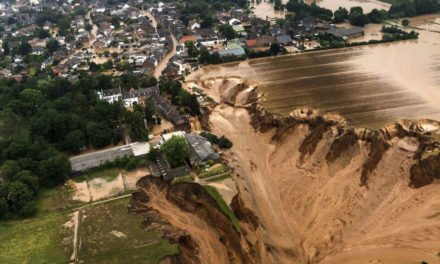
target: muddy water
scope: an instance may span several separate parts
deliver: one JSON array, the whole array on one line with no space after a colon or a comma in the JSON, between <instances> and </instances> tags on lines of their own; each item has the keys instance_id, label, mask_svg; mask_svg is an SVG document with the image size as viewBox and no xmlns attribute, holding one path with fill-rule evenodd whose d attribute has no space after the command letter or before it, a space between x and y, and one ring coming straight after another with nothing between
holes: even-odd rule
<instances>
[{"instance_id":1,"label":"muddy water","mask_svg":"<svg viewBox=\"0 0 440 264\"><path fill-rule=\"evenodd\" d=\"M283 18L285 17L285 12L283 11L278 11L274 10L274 8L273 3L272 3L268 0L263 0L259 1L255 1L254 3L251 3L251 8L256 17L266 20L268 19ZM287 0L283 0L283 4L287 2Z\"/></svg>"},{"instance_id":2,"label":"muddy water","mask_svg":"<svg viewBox=\"0 0 440 264\"><path fill-rule=\"evenodd\" d=\"M316 0L317 4L322 7L330 9L334 11L341 7L345 7L348 11L352 7L357 6L361 6L366 14L367 13L374 9L383 9L387 10L391 7L389 4L381 2L377 0ZM253 11L256 16L262 19L267 19L284 18L286 13L282 11L275 11L273 7L273 3L270 2L270 0L260 0L250 4ZM314 0L306 0L305 2L311 4ZM285 5L289 0L282 0Z\"/></svg>"},{"instance_id":3,"label":"muddy water","mask_svg":"<svg viewBox=\"0 0 440 264\"><path fill-rule=\"evenodd\" d=\"M388 10L390 7L390 5L386 3L381 2L377 0L306 0L305 2L307 3L311 3L314 1L320 6L334 11L338 9L339 7L343 7L347 9L348 11L352 7L358 6L362 7L364 13L368 13L372 10L375 9L379 9L377 10L383 9Z\"/></svg>"},{"instance_id":4,"label":"muddy water","mask_svg":"<svg viewBox=\"0 0 440 264\"><path fill-rule=\"evenodd\" d=\"M237 76L257 82L259 91L264 94L262 105L268 110L277 113L288 114L293 108L306 107L314 108L324 113L330 112L339 114L346 118L350 125L372 128L378 128L402 118L411 119L427 118L440 120L440 33L420 31L420 39L395 43L325 51L273 58L266 58L219 66L206 67L194 73L190 79L224 76ZM440 23L436 24L438 20L431 20L435 23L426 24L426 28L440 30Z\"/></svg>"}]
</instances>

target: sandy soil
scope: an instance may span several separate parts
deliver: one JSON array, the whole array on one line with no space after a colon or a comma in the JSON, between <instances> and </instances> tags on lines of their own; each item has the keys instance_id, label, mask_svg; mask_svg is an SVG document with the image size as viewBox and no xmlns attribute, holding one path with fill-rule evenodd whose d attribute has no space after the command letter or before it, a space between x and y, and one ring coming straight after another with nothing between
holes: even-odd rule
<instances>
[{"instance_id":1,"label":"sandy soil","mask_svg":"<svg viewBox=\"0 0 440 264\"><path fill-rule=\"evenodd\" d=\"M73 238L72 243L73 251L71 256L70 261L75 261L77 257L77 249L78 237L79 217L79 211L74 211L76 212L72 213L72 219L65 223L64 226L65 227L71 229L73 229Z\"/></svg>"},{"instance_id":2,"label":"sandy soil","mask_svg":"<svg viewBox=\"0 0 440 264\"><path fill-rule=\"evenodd\" d=\"M221 104L213 110L210 119L210 125L213 132L227 136L234 144L232 149L233 157L230 162L238 174L233 176L244 203L258 216L263 226L262 238L266 246L271 249L263 263L405 263L416 263L424 260L430 263L438 263L440 259L436 256L440 249L440 198L439 185L435 184L419 189L412 189L408 187L410 167L414 164L413 153L399 147L398 140L393 140L391 148L387 151L371 176L367 187L360 187L360 168L368 156L369 144L360 141L332 164L328 164L325 158L336 135L334 129L329 129L320 140L314 153L301 161L299 147L310 131L308 125L299 125L287 133L281 141L271 141L274 131L263 133L254 130L250 124L250 117L246 109ZM231 87L218 88L223 85L213 85L206 92L224 91L228 92Z\"/></svg>"},{"instance_id":3,"label":"sandy soil","mask_svg":"<svg viewBox=\"0 0 440 264\"><path fill-rule=\"evenodd\" d=\"M121 173L119 174L117 178L115 180L111 181L107 181L106 179L96 178L92 180L89 181L89 187L90 191L93 201L95 201L113 196L124 192L125 191L123 178Z\"/></svg>"},{"instance_id":4,"label":"sandy soil","mask_svg":"<svg viewBox=\"0 0 440 264\"><path fill-rule=\"evenodd\" d=\"M71 199L75 201L88 202L96 201L116 196L128 190L132 190L136 189L136 182L142 177L150 174L149 170L147 168L143 169L139 169L131 172L124 172L124 174L120 173L114 180L108 181L107 179L99 178L92 179L87 182L78 182L70 181L69 183L73 190L74 189L73 195Z\"/></svg>"},{"instance_id":5,"label":"sandy soil","mask_svg":"<svg viewBox=\"0 0 440 264\"><path fill-rule=\"evenodd\" d=\"M168 201L162 191L156 187L154 188L150 188L148 193L150 198L148 204L173 226L188 232L196 242L200 249L199 254L199 259L212 259L216 263L228 263L228 257L224 246L220 242L217 236L217 231L214 229L204 221L197 217L192 213L183 211L172 203ZM215 256L215 260L211 258Z\"/></svg>"},{"instance_id":6,"label":"sandy soil","mask_svg":"<svg viewBox=\"0 0 440 264\"><path fill-rule=\"evenodd\" d=\"M123 175L125 183L126 188L129 190L133 190L137 189L136 184L139 179L143 177L151 174L148 168L142 168L129 172L124 172Z\"/></svg>"},{"instance_id":7,"label":"sandy soil","mask_svg":"<svg viewBox=\"0 0 440 264\"><path fill-rule=\"evenodd\" d=\"M237 194L237 190L235 182L231 179L229 178L219 182L211 182L207 184L216 188L222 196L226 203L229 204L231 203L233 197Z\"/></svg>"},{"instance_id":8,"label":"sandy soil","mask_svg":"<svg viewBox=\"0 0 440 264\"><path fill-rule=\"evenodd\" d=\"M69 184L74 190L74 195L73 193L72 200L74 200L84 202L88 202L92 201L89 190L87 184L87 182L78 182L70 181Z\"/></svg>"},{"instance_id":9,"label":"sandy soil","mask_svg":"<svg viewBox=\"0 0 440 264\"><path fill-rule=\"evenodd\" d=\"M159 135L166 129L170 131L173 131L174 129L174 127L172 123L168 121L163 118L161 120L161 124L159 125L154 125L149 133L155 136Z\"/></svg>"}]
</instances>

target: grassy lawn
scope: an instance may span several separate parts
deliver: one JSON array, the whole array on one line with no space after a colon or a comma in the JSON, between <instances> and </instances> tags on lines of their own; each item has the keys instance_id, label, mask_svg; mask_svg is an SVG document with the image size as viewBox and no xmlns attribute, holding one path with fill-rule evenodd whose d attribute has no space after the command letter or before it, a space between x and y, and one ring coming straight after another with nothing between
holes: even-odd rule
<instances>
[{"instance_id":1,"label":"grassy lawn","mask_svg":"<svg viewBox=\"0 0 440 264\"><path fill-rule=\"evenodd\" d=\"M224 180L230 178L230 174L228 172L228 174L221 176L207 179L206 181L209 182L219 182Z\"/></svg>"},{"instance_id":2,"label":"grassy lawn","mask_svg":"<svg viewBox=\"0 0 440 264\"><path fill-rule=\"evenodd\" d=\"M236 217L230 208L226 203L221 195L217 190L215 187L204 185L203 187L207 190L210 195L215 199L218 205L219 205L223 212L227 214L231 220L232 223L235 228L239 233L240 231L240 227L238 221Z\"/></svg>"},{"instance_id":3,"label":"grassy lawn","mask_svg":"<svg viewBox=\"0 0 440 264\"><path fill-rule=\"evenodd\" d=\"M79 235L82 239L82 243L79 251L79 259L85 263L137 263L141 260L142 263L156 263L163 257L177 253L178 249L177 245L170 244L165 240L161 238L159 233L155 232L148 232L141 229L140 225L143 220L142 215L130 215L127 211L127 206L129 198L114 201L90 207L84 209L81 214L84 219L79 228Z\"/></svg>"},{"instance_id":4,"label":"grassy lawn","mask_svg":"<svg viewBox=\"0 0 440 264\"><path fill-rule=\"evenodd\" d=\"M100 178L104 179L109 182L115 180L118 176L121 171L119 168L105 168L103 169L99 169L93 170L86 172L87 178L89 180L95 179L96 178Z\"/></svg>"},{"instance_id":5,"label":"grassy lawn","mask_svg":"<svg viewBox=\"0 0 440 264\"><path fill-rule=\"evenodd\" d=\"M404 1L400 0L379 0L379 1L391 4L398 4L406 2L412 2L412 0L408 0Z\"/></svg>"},{"instance_id":6,"label":"grassy lawn","mask_svg":"<svg viewBox=\"0 0 440 264\"><path fill-rule=\"evenodd\" d=\"M128 215L127 208L129 197L81 209L79 215L78 242L80 246L77 256L81 263L156 263L165 256L174 254L178 252L178 246L170 243L162 238L158 232L148 232L141 229L140 225L143 220L141 215ZM68 263L73 251L73 226L64 225L72 219L71 211L46 214L42 217L37 217L27 220L0 224L0 263L10 264L21 263L43 264L50 263ZM48 197L56 196L56 191L48 190L42 194Z\"/></svg>"},{"instance_id":7,"label":"grassy lawn","mask_svg":"<svg viewBox=\"0 0 440 264\"><path fill-rule=\"evenodd\" d=\"M137 248L122 248L122 249L95 255L88 258L81 258L83 264L84 263L134 263L132 264L138 263L155 264L159 262L163 257L177 253L177 246L173 246L169 244L166 240L159 240L161 241L152 244Z\"/></svg>"},{"instance_id":8,"label":"grassy lawn","mask_svg":"<svg viewBox=\"0 0 440 264\"><path fill-rule=\"evenodd\" d=\"M37 203L38 209L38 215L49 213L48 212L56 211L64 209L68 207L68 198L66 195L65 186L58 186L51 189L42 189L39 191Z\"/></svg>"},{"instance_id":9,"label":"grassy lawn","mask_svg":"<svg viewBox=\"0 0 440 264\"><path fill-rule=\"evenodd\" d=\"M229 172L230 171L229 167L225 166L226 165L222 165L214 168L210 168L207 170L203 170L197 175L201 178L211 177L217 175Z\"/></svg>"},{"instance_id":10,"label":"grassy lawn","mask_svg":"<svg viewBox=\"0 0 440 264\"><path fill-rule=\"evenodd\" d=\"M195 178L193 176L189 175L188 176L184 176L176 178L172 181L172 185L173 184L181 182L194 182L195 180Z\"/></svg>"},{"instance_id":11,"label":"grassy lawn","mask_svg":"<svg viewBox=\"0 0 440 264\"><path fill-rule=\"evenodd\" d=\"M0 263L6 263L10 264L19 263L67 263L72 253L72 230L62 226L71 219L70 213L57 213L43 217L15 223L11 224L0 224Z\"/></svg>"}]
</instances>

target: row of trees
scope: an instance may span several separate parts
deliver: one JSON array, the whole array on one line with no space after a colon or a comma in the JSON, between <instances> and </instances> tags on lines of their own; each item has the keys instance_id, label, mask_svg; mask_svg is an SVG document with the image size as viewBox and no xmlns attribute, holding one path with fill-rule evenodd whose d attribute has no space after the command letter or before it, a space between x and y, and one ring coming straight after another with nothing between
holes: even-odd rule
<instances>
[{"instance_id":1,"label":"row of trees","mask_svg":"<svg viewBox=\"0 0 440 264\"><path fill-rule=\"evenodd\" d=\"M440 1L436 0L402 0L392 5L389 11L389 16L392 18L406 17L410 17L418 15L434 13L440 11Z\"/></svg>"},{"instance_id":2,"label":"row of trees","mask_svg":"<svg viewBox=\"0 0 440 264\"><path fill-rule=\"evenodd\" d=\"M361 26L371 23L380 23L389 17L394 18L409 16L414 16L423 14L434 13L440 11L440 1L436 0L404 0L396 4L392 5L389 11L374 9L369 13L364 13L362 7L352 7L349 12L346 8L341 7L333 13L331 10L320 7L314 2L309 5L302 0L289 0L284 7L289 11L295 13L295 18L300 19L309 15L328 21L332 21L336 23L342 22L348 19L352 25Z\"/></svg>"},{"instance_id":3,"label":"row of trees","mask_svg":"<svg viewBox=\"0 0 440 264\"><path fill-rule=\"evenodd\" d=\"M231 148L233 144L232 143L229 139L224 136L219 137L211 133L203 131L203 132L200 133L200 135L208 140L211 144L218 145L220 148L225 149L229 149Z\"/></svg>"}]
</instances>

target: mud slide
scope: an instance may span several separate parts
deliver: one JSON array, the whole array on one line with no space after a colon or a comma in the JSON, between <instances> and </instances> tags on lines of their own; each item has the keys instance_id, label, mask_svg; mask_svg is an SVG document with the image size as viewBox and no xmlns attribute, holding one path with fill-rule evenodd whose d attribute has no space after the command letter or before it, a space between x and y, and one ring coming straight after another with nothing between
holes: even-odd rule
<instances>
[{"instance_id":1,"label":"mud slide","mask_svg":"<svg viewBox=\"0 0 440 264\"><path fill-rule=\"evenodd\" d=\"M184 249L173 261L185 263L191 255L200 263L393 263L440 262L440 192L438 181L440 177L440 155L435 154L439 146L428 136L438 131L439 126L437 122L426 120L416 123L407 121L391 125L378 131L346 128L342 118L335 115L321 116L311 109L299 109L291 112L290 118L280 117L266 112L258 105L258 97L252 85L236 78L230 79L215 78L192 83L204 89L206 93L217 101L218 105L213 108L209 120L209 126L213 133L227 136L234 144L230 164L234 170L233 177L239 192L230 205L240 222L241 234L230 232L231 225L223 223L224 219L217 216L209 204L209 199L193 183L191 188L179 185L169 186L165 183L146 184L144 179L140 181L142 192L132 198L133 212L143 212L148 220L154 214L166 228L162 229L163 234L180 232L180 236L169 236ZM187 244L193 245L189 251Z\"/></svg>"}]
</instances>

